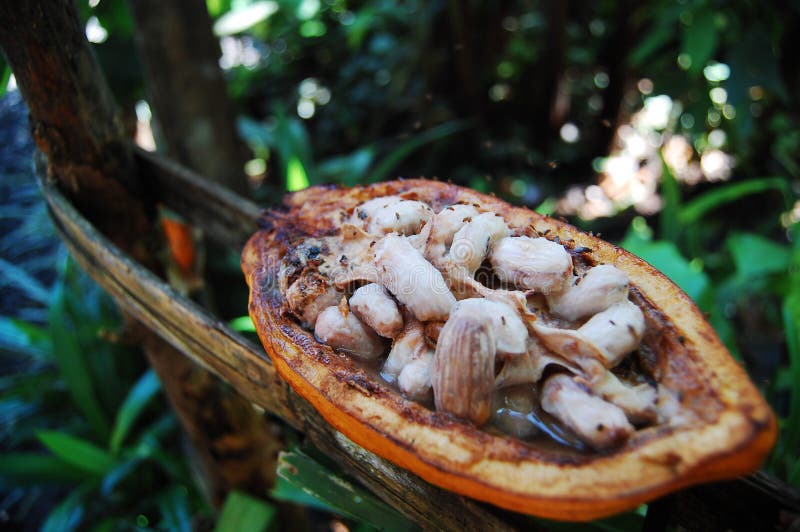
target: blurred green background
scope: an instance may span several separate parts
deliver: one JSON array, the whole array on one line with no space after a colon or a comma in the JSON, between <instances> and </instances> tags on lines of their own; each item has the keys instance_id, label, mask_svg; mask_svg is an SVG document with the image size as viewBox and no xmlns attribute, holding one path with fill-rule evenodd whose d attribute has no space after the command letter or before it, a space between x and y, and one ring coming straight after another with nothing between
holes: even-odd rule
<instances>
[{"instance_id":1,"label":"blurred green background","mask_svg":"<svg viewBox=\"0 0 800 532\"><path fill-rule=\"evenodd\" d=\"M733 354L741 361L780 417L780 440L764 468L784 481L800 487L800 211L800 31L800 2L648 1L547 2L280 0L206 0L221 50L220 62L236 112L238 133L251 151L245 168L255 198L265 206L282 192L318 183L358 184L392 178L424 176L450 180L568 220L638 254L668 274L699 304ZM284 528L278 501L310 505L308 527L410 528L355 483L344 494L324 484L341 474L295 436L280 461L278 486L261 501L236 492L217 515L197 482L174 418L143 358L120 337L121 323L112 303L69 260L55 237L31 175L32 148L23 106L8 67L0 62L0 309L0 524L27 529L159 530ZM159 133L148 105L128 3L120 0L78 0L88 38L141 144L152 148ZM592 528L639 530L647 507ZM225 316L246 331L245 299L222 302ZM238 264L234 256L224 265L236 279Z\"/></svg>"}]
</instances>

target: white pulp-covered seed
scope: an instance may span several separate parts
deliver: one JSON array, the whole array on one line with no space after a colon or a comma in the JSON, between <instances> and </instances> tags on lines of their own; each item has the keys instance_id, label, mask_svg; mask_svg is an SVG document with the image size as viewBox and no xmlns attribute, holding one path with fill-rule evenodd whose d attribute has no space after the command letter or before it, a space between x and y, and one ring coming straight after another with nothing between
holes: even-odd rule
<instances>
[{"instance_id":1,"label":"white pulp-covered seed","mask_svg":"<svg viewBox=\"0 0 800 532\"><path fill-rule=\"evenodd\" d=\"M588 270L579 283L569 287L561 293L552 294L547 298L550 310L557 315L569 320L578 320L605 310L614 304L627 299L628 294L629 278L625 272L612 265L598 265Z\"/></svg>"},{"instance_id":2,"label":"white pulp-covered seed","mask_svg":"<svg viewBox=\"0 0 800 532\"><path fill-rule=\"evenodd\" d=\"M438 320L445 320L456 301L441 273L429 262L404 237L393 234L389 234L381 239L374 247L379 282L384 286L421 321Z\"/></svg>"},{"instance_id":3,"label":"white pulp-covered seed","mask_svg":"<svg viewBox=\"0 0 800 532\"><path fill-rule=\"evenodd\" d=\"M411 235L417 233L420 229L433 215L432 209L425 203L413 200L402 200L376 208L367 224L367 231L372 234L384 234L394 232L404 235Z\"/></svg>"},{"instance_id":4,"label":"white pulp-covered seed","mask_svg":"<svg viewBox=\"0 0 800 532\"><path fill-rule=\"evenodd\" d=\"M429 348L424 348L417 357L404 366L397 379L398 386L405 396L414 400L422 400L428 398L432 392L432 379L434 359L434 351Z\"/></svg>"},{"instance_id":5,"label":"white pulp-covered seed","mask_svg":"<svg viewBox=\"0 0 800 532\"><path fill-rule=\"evenodd\" d=\"M331 306L322 311L317 318L314 332L316 337L319 341L332 347L348 351L352 356L365 360L373 360L380 357L384 350L384 343L378 335L364 324L351 312L343 314L339 306Z\"/></svg>"},{"instance_id":6,"label":"white pulp-covered seed","mask_svg":"<svg viewBox=\"0 0 800 532\"><path fill-rule=\"evenodd\" d=\"M500 239L508 236L510 232L503 218L492 213L483 213L473 217L454 234L448 257L453 266L464 268L470 275L474 275L487 255L492 245Z\"/></svg>"},{"instance_id":7,"label":"white pulp-covered seed","mask_svg":"<svg viewBox=\"0 0 800 532\"><path fill-rule=\"evenodd\" d=\"M364 202L355 208L350 218L351 223L365 230L369 223L375 215L378 210L388 207L403 200L398 196L385 196L372 199Z\"/></svg>"},{"instance_id":8,"label":"white pulp-covered seed","mask_svg":"<svg viewBox=\"0 0 800 532\"><path fill-rule=\"evenodd\" d=\"M394 341L388 356L383 366L381 373L382 377L389 382L395 382L404 367L415 359L419 358L428 347L425 342L424 329L422 324L418 321L412 319L405 326L402 332Z\"/></svg>"},{"instance_id":9,"label":"white pulp-covered seed","mask_svg":"<svg viewBox=\"0 0 800 532\"><path fill-rule=\"evenodd\" d=\"M580 367L585 377L593 381L602 376L602 368L611 368L617 365L623 357L638 347L643 335L645 326L644 317L641 311L635 304L627 300L616 304L595 315L577 330L552 327L534 321L532 326L538 337L547 348L569 361L573 362Z\"/></svg>"},{"instance_id":10,"label":"white pulp-covered seed","mask_svg":"<svg viewBox=\"0 0 800 532\"><path fill-rule=\"evenodd\" d=\"M625 300L614 305L590 318L578 331L587 341L595 345L606 355L606 367L613 367L626 355L638 347L643 335L645 327L644 315L640 309L632 302Z\"/></svg>"},{"instance_id":11,"label":"white pulp-covered seed","mask_svg":"<svg viewBox=\"0 0 800 532\"><path fill-rule=\"evenodd\" d=\"M493 328L496 345L496 353L503 355L520 355L526 352L528 335L527 328L517 312L509 304L483 298L472 298L458 301L450 313L462 312L487 319Z\"/></svg>"},{"instance_id":12,"label":"white pulp-covered seed","mask_svg":"<svg viewBox=\"0 0 800 532\"><path fill-rule=\"evenodd\" d=\"M595 394L616 405L621 408L632 422L647 422L654 421L657 416L658 390L655 386L645 383L634 385L624 384L612 371L606 371L603 377L594 382L587 384Z\"/></svg>"},{"instance_id":13,"label":"white pulp-covered seed","mask_svg":"<svg viewBox=\"0 0 800 532\"><path fill-rule=\"evenodd\" d=\"M541 403L544 410L555 417L570 429L583 441L597 450L606 449L619 444L628 438L635 430L626 417L622 409L598 397L592 395L583 387L566 374L555 374L546 381L542 391Z\"/></svg>"},{"instance_id":14,"label":"white pulp-covered seed","mask_svg":"<svg viewBox=\"0 0 800 532\"><path fill-rule=\"evenodd\" d=\"M455 234L468 222L475 216L479 214L478 210L472 205L462 204L456 204L444 208L431 219L430 224L431 228L427 243L427 248L425 254L429 259L435 262L444 256L451 245Z\"/></svg>"},{"instance_id":15,"label":"white pulp-covered seed","mask_svg":"<svg viewBox=\"0 0 800 532\"><path fill-rule=\"evenodd\" d=\"M564 247L545 238L533 238L522 236L503 238L495 244L489 257L495 273L500 280L521 288L548 294L561 291L570 277L573 269L571 257Z\"/></svg>"},{"instance_id":16,"label":"white pulp-covered seed","mask_svg":"<svg viewBox=\"0 0 800 532\"><path fill-rule=\"evenodd\" d=\"M371 283L358 288L352 295L349 302L351 309L361 321L365 323L383 337L392 338L401 332L403 325L403 320L397 305L395 301L383 287L375 283Z\"/></svg>"}]
</instances>

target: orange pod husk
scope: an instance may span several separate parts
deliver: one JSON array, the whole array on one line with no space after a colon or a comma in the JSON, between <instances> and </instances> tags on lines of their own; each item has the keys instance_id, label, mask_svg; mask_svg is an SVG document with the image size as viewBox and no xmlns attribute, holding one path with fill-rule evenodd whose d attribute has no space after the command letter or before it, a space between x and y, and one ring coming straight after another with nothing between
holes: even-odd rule
<instances>
[{"instance_id":1,"label":"orange pod husk","mask_svg":"<svg viewBox=\"0 0 800 532\"><path fill-rule=\"evenodd\" d=\"M773 414L740 365L733 360L693 301L664 275L636 256L567 224L471 190L436 181L401 180L354 188L314 187L286 196L283 207L265 213L261 230L251 237L242 254L242 265L250 290L250 313L265 348L280 375L334 427L357 444L440 487L511 510L557 520L586 521L621 512L675 490L698 483L744 475L758 468L776 441L776 423ZM341 223L364 200L395 194L427 202L436 210L457 202L473 203L502 216L515 233L556 239L594 264L612 264L626 272L631 280L630 299L643 310L647 324L642 346L650 355L654 378L679 398L678 410L694 420L684 425L657 424L637 431L625 444L611 451L577 454L488 432L410 400L345 355L319 342L288 313L277 282L281 259L294 243L305 237L334 234Z\"/></svg>"},{"instance_id":2,"label":"orange pod husk","mask_svg":"<svg viewBox=\"0 0 800 532\"><path fill-rule=\"evenodd\" d=\"M171 256L178 267L182 274L187 275L193 272L196 259L196 255L191 226L169 217L161 217L161 223Z\"/></svg>"}]
</instances>

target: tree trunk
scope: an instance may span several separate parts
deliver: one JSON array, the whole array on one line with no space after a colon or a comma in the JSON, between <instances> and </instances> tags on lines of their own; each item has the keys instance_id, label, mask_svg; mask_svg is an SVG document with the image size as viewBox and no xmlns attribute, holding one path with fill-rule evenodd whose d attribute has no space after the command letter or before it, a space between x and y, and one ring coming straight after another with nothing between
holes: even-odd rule
<instances>
[{"instance_id":1,"label":"tree trunk","mask_svg":"<svg viewBox=\"0 0 800 532\"><path fill-rule=\"evenodd\" d=\"M73 3L54 0L0 2L0 45L15 76L17 84L29 107L32 133L37 146L48 157L48 174L88 218L107 233L114 242L147 265L150 254L147 236L152 230L136 179L131 150L126 143L120 112L84 36L84 31Z\"/></svg>"},{"instance_id":2,"label":"tree trunk","mask_svg":"<svg viewBox=\"0 0 800 532\"><path fill-rule=\"evenodd\" d=\"M125 137L118 108L84 36L84 31L73 3L56 0L25 0L0 3L0 44L29 108L34 139L48 161L47 171L78 209L120 248L157 273L160 269L155 257L160 238L153 223L154 210L142 193L143 188L136 173L131 145ZM140 338L178 416L191 441L208 447L198 453L212 482L209 490L215 503L220 503L225 492L235 487L254 488L261 494L274 477L274 456L277 452L263 422L248 402L221 389L221 382L206 372L197 376L191 363L151 331L134 325L134 334ZM214 152L217 146L206 146L201 151ZM219 106L220 102L208 101L208 107ZM176 23L175 32L188 25ZM187 374L196 377L187 381Z\"/></svg>"},{"instance_id":3,"label":"tree trunk","mask_svg":"<svg viewBox=\"0 0 800 532\"><path fill-rule=\"evenodd\" d=\"M167 155L241 195L247 195L247 183L244 171L247 151L236 132L234 110L228 97L225 83L218 62L220 54L219 45L212 32L210 19L203 0L178 0L166 2L159 0L131 0L130 5L136 26L136 41L145 70L146 87L157 125L158 143Z\"/></svg>"}]
</instances>

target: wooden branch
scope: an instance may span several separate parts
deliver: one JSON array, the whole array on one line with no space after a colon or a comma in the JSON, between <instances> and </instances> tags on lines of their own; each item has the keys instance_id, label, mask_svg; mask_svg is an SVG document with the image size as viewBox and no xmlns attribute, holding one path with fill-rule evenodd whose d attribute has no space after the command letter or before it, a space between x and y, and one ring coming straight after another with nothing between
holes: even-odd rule
<instances>
[{"instance_id":1,"label":"wooden branch","mask_svg":"<svg viewBox=\"0 0 800 532\"><path fill-rule=\"evenodd\" d=\"M208 495L215 507L221 507L227 494L233 489L244 490L257 495L264 495L274 486L278 455L284 444L266 425L264 418L255 411L251 404L209 372L200 368L182 353L148 330L148 334L141 334L144 350L151 365L158 375L168 399L199 458L198 463L203 469L203 477L208 480Z\"/></svg>"},{"instance_id":2,"label":"wooden branch","mask_svg":"<svg viewBox=\"0 0 800 532\"><path fill-rule=\"evenodd\" d=\"M43 182L42 188L57 229L73 257L117 302L122 308L181 352L231 384L241 395L305 433L313 444L328 454L347 471L395 508L426 528L473 530L494 530L511 529L514 517L503 517L504 513L432 486L411 474L359 447L330 427L311 405L294 393L278 376L263 350L242 338L204 310L184 297L124 254L82 217L58 190Z\"/></svg>"},{"instance_id":3,"label":"wooden branch","mask_svg":"<svg viewBox=\"0 0 800 532\"><path fill-rule=\"evenodd\" d=\"M121 255L120 249L155 271L159 271L158 256L160 236L153 222L155 211L153 200L144 196L134 162L132 145L127 141L117 106L86 40L73 0L27 0L0 3L0 44L17 78L17 82L29 108L34 139L47 158L47 168L39 173L54 181L81 212L118 246L113 253ZM176 358L171 347L152 332L142 327L138 339L147 345L147 351L190 439L205 445L196 453L203 459L214 501L220 503L226 491L232 488L253 488L254 493L264 493L264 486L274 475L274 458L268 457L267 448L278 444L261 417L237 396L226 392L212 375L192 371L191 387L187 386L186 370L192 366L180 355ZM238 461L232 467L225 457L232 443L238 446ZM195 0L194 5L205 13L204 2ZM205 153L215 151L206 145Z\"/></svg>"},{"instance_id":4,"label":"wooden branch","mask_svg":"<svg viewBox=\"0 0 800 532\"><path fill-rule=\"evenodd\" d=\"M306 434L314 445L330 456L348 472L392 506L425 528L470 530L487 529L535 528L537 523L525 517L495 509L439 489L358 446L330 427L311 405L292 391L278 376L262 349L245 340L203 309L183 297L117 249L85 220L59 192L49 185L43 183L43 190L57 227L73 256L125 309L183 353L224 379L246 398ZM742 510L757 509L755 517L762 523L776 524L800 516L800 496L789 487L761 473L740 480L694 487L654 502L648 520L648 529L661 530L669 524L721 522L719 516L725 514L738 515ZM167 203L187 217L194 216L201 222L205 213L219 212L226 220L239 220L220 233L233 237L249 227L254 230L257 208L243 200L242 214L235 215L236 197L215 198L190 172L182 170L171 177L170 171L180 168L162 161L156 156L138 154L152 165L155 183L175 182L171 185L176 190L197 188L198 197L205 197L208 203L191 205L185 213L180 206ZM162 199L173 198L173 192L166 192Z\"/></svg>"},{"instance_id":5,"label":"wooden branch","mask_svg":"<svg viewBox=\"0 0 800 532\"><path fill-rule=\"evenodd\" d=\"M207 180L198 174L168 159L137 148L134 153L141 180L153 199L166 205L182 215L190 224L202 228L209 237L219 243L240 250L246 241L254 231L262 209L223 187Z\"/></svg>"}]
</instances>

